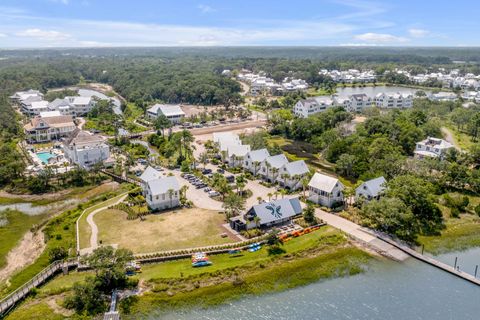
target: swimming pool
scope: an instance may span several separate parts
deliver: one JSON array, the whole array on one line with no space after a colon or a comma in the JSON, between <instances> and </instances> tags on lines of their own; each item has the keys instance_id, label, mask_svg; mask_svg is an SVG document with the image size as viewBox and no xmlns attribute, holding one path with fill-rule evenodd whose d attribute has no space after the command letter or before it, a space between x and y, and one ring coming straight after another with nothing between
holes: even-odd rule
<instances>
[{"instance_id":1,"label":"swimming pool","mask_svg":"<svg viewBox=\"0 0 480 320\"><path fill-rule=\"evenodd\" d=\"M48 160L53 157L55 157L55 155L49 152L38 152L40 153L36 153L36 154L40 160L41 160L43 164L48 164Z\"/></svg>"}]
</instances>

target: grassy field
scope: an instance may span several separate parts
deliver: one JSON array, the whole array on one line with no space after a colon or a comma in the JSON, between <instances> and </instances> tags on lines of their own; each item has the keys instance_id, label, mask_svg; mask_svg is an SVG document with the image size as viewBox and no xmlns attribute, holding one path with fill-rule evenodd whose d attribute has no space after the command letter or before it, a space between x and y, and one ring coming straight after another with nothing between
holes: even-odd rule
<instances>
[{"instance_id":1,"label":"grassy field","mask_svg":"<svg viewBox=\"0 0 480 320\"><path fill-rule=\"evenodd\" d=\"M84 213L79 220L79 233L80 247L81 249L89 247L90 245L91 229L87 221L87 217L91 212L100 208L104 207L106 208L114 203L126 193L123 193L115 197L109 199L96 205L86 209Z\"/></svg>"},{"instance_id":2,"label":"grassy field","mask_svg":"<svg viewBox=\"0 0 480 320\"><path fill-rule=\"evenodd\" d=\"M460 131L453 125L449 125L447 128L452 134L454 141L455 145L462 149L463 150L468 150L475 144L472 140L470 136Z\"/></svg>"},{"instance_id":3,"label":"grassy field","mask_svg":"<svg viewBox=\"0 0 480 320\"><path fill-rule=\"evenodd\" d=\"M222 244L232 242L230 238L223 238L219 235L226 231L220 226L224 223L224 216L215 211L211 211L197 208L183 209L152 215L146 216L144 221L139 219L133 220L126 220L127 215L125 212L117 210L107 210L100 212L95 215L94 220L99 229L99 240L102 240L103 244L117 244L121 247L130 249L135 253L143 253L175 249Z\"/></svg>"},{"instance_id":4,"label":"grassy field","mask_svg":"<svg viewBox=\"0 0 480 320\"><path fill-rule=\"evenodd\" d=\"M17 245L24 235L26 233L34 226L42 222L47 216L42 214L43 215L30 216L16 210L7 210L6 212L8 223L5 227L0 227L0 269L6 265L6 259L8 252L14 248Z\"/></svg>"},{"instance_id":5,"label":"grassy field","mask_svg":"<svg viewBox=\"0 0 480 320\"><path fill-rule=\"evenodd\" d=\"M227 254L211 256L212 266L204 268L192 268L190 260L186 259L142 266L142 272L136 276L147 290L134 305L130 316L126 315L121 317L135 319L156 310L171 310L176 308L203 307L220 304L249 295L256 295L293 288L326 278L347 276L362 272L362 267L372 258L368 254L352 246L342 233L330 227L326 226L313 233L296 238L284 244L285 254L270 256L265 248L253 253L247 252L235 257ZM74 283L86 277L90 272L73 272L65 276L58 276L38 291L36 302L41 305L43 319L55 319L57 315L52 312L48 315L43 309L48 299L61 299ZM11 320L20 315L28 315L38 308L27 301L10 315Z\"/></svg>"}]
</instances>

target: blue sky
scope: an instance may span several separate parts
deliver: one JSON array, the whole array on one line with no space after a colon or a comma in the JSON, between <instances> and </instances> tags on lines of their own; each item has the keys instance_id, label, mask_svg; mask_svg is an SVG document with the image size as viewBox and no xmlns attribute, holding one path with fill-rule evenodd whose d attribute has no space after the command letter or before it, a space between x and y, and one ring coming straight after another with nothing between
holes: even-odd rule
<instances>
[{"instance_id":1,"label":"blue sky","mask_svg":"<svg viewBox=\"0 0 480 320\"><path fill-rule=\"evenodd\" d=\"M0 0L0 47L81 47L104 46L217 46L268 45L307 45L322 46L355 45L391 46L480 46L479 23L480 2L473 0L398 0L392 1L348 0L274 0L222 0L199 1L187 0L138 0L132 1L108 0Z\"/></svg>"}]
</instances>

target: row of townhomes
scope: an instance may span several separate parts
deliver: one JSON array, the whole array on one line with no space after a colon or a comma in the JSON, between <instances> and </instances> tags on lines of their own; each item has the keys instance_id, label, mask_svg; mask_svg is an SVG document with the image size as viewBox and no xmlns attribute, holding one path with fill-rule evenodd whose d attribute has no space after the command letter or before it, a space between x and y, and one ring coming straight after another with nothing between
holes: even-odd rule
<instances>
[{"instance_id":1,"label":"row of townhomes","mask_svg":"<svg viewBox=\"0 0 480 320\"><path fill-rule=\"evenodd\" d=\"M329 76L334 82L341 83L360 83L375 82L377 79L375 72L372 70L368 70L362 71L355 69L351 69L343 71L322 69L319 73L320 75Z\"/></svg>"},{"instance_id":2,"label":"row of townhomes","mask_svg":"<svg viewBox=\"0 0 480 320\"><path fill-rule=\"evenodd\" d=\"M222 156L222 160L231 167L241 167L256 176L259 175L265 180L271 183L277 183L284 188L292 190L296 190L302 187L301 179L309 174L309 170L305 162L302 160L291 162L290 163L284 154L274 155L270 155L267 149L251 150L250 146L242 144L238 135L227 132L225 133L213 133L213 140L219 147Z\"/></svg>"},{"instance_id":3,"label":"row of townhomes","mask_svg":"<svg viewBox=\"0 0 480 320\"><path fill-rule=\"evenodd\" d=\"M40 113L52 111L58 111L61 115L81 116L85 115L95 106L95 101L92 97L73 96L62 99L56 99L51 102L44 100L44 96L40 91L29 89L31 90L17 92L10 97L13 103L19 107L22 113L30 117L38 116Z\"/></svg>"},{"instance_id":4,"label":"row of townhomes","mask_svg":"<svg viewBox=\"0 0 480 320\"><path fill-rule=\"evenodd\" d=\"M256 74L248 70L243 70L238 74L237 79L250 84L250 94L253 96L257 96L261 94L265 94L280 95L287 92L299 91L303 91L308 89L309 85L305 80L288 77L283 79L282 83L277 83L274 79L267 77L264 72L260 72Z\"/></svg>"},{"instance_id":5,"label":"row of townhomes","mask_svg":"<svg viewBox=\"0 0 480 320\"><path fill-rule=\"evenodd\" d=\"M471 73L461 74L460 69L454 69L447 73L444 68L441 68L436 72L421 74L412 74L408 71L399 69L395 70L396 73L401 74L406 76L413 82L419 84L424 84L430 81L434 80L442 83L443 87L448 88L459 88L463 90L471 90L480 91L480 75L476 75Z\"/></svg>"},{"instance_id":6,"label":"row of townhomes","mask_svg":"<svg viewBox=\"0 0 480 320\"><path fill-rule=\"evenodd\" d=\"M143 194L149 207L153 210L164 210L180 206L180 186L177 180L174 176L162 176L161 172L149 166L148 166L140 177Z\"/></svg>"},{"instance_id":7,"label":"row of townhomes","mask_svg":"<svg viewBox=\"0 0 480 320\"><path fill-rule=\"evenodd\" d=\"M183 118L185 118L185 113L182 109L180 105L168 104L156 104L151 107L147 109L147 116L152 120L157 118L162 115L169 119L172 124L177 124L181 123Z\"/></svg>"},{"instance_id":8,"label":"row of townhomes","mask_svg":"<svg viewBox=\"0 0 480 320\"><path fill-rule=\"evenodd\" d=\"M314 114L322 112L332 107L341 107L350 112L360 112L364 109L369 107L376 106L383 108L411 108L413 104L413 95L408 93L380 93L373 97L371 97L364 93L362 94L354 94L347 97L331 96L321 96L304 99L297 102L292 110L296 116L306 118Z\"/></svg>"}]
</instances>

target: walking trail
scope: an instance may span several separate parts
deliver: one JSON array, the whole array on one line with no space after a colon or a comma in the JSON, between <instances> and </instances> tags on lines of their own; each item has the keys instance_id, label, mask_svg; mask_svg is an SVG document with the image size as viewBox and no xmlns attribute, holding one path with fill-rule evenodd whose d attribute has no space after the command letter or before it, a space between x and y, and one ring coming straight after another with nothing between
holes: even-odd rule
<instances>
[{"instance_id":1,"label":"walking trail","mask_svg":"<svg viewBox=\"0 0 480 320\"><path fill-rule=\"evenodd\" d=\"M91 234L90 241L90 246L89 250L93 250L98 247L98 228L93 218L97 213L104 210L109 207L120 203L125 200L125 198L129 195L127 194L126 194L115 202L106 204L103 206L93 211L88 215L86 220L90 227L92 232Z\"/></svg>"}]
</instances>

